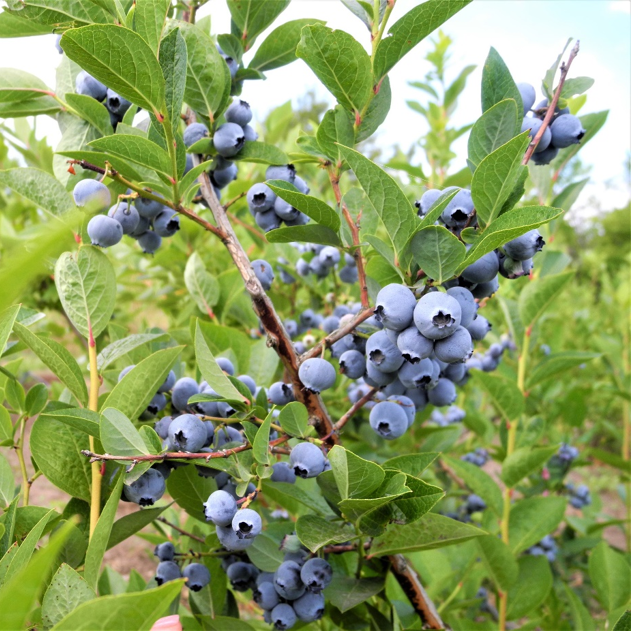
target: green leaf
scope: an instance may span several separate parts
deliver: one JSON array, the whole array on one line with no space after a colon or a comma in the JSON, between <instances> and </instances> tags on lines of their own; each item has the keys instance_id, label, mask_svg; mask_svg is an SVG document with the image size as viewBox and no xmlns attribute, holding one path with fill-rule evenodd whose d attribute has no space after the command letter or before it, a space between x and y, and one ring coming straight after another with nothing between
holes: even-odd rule
<instances>
[{"instance_id":1,"label":"green leaf","mask_svg":"<svg viewBox=\"0 0 631 631\"><path fill-rule=\"evenodd\" d=\"M251 346L251 349L247 374L251 376L257 385L267 387L271 384L274 378L280 359L275 350L267 345L267 340L263 337Z\"/></svg>"},{"instance_id":2,"label":"green leaf","mask_svg":"<svg viewBox=\"0 0 631 631\"><path fill-rule=\"evenodd\" d=\"M558 194L554 198L551 205L557 208L561 208L565 211L569 211L578 198L583 189L589 180L589 178L585 178L582 180L569 184Z\"/></svg>"},{"instance_id":3,"label":"green leaf","mask_svg":"<svg viewBox=\"0 0 631 631\"><path fill-rule=\"evenodd\" d=\"M612 549L606 542L602 541L594 548L589 558L589 575L599 599L606 611L610 612L627 604L631 593L631 568L623 555Z\"/></svg>"},{"instance_id":4,"label":"green leaf","mask_svg":"<svg viewBox=\"0 0 631 631\"><path fill-rule=\"evenodd\" d=\"M473 492L481 497L489 507L494 511L497 516L501 516L503 508L503 501L500 489L491 476L481 469L470 463L458 459L443 455L442 458L467 485Z\"/></svg>"},{"instance_id":5,"label":"green leaf","mask_svg":"<svg viewBox=\"0 0 631 631\"><path fill-rule=\"evenodd\" d=\"M308 224L308 225L289 227L285 227L272 230L266 234L266 238L269 243L279 243L304 242L341 247L342 243L336 232L327 227L315 224Z\"/></svg>"},{"instance_id":6,"label":"green leaf","mask_svg":"<svg viewBox=\"0 0 631 631\"><path fill-rule=\"evenodd\" d=\"M62 254L55 265L55 284L63 307L68 317L77 329L86 339L95 338L103 331L109 322L114 311L116 295L116 278L114 268L108 257L95 246L85 246L80 248L77 254L69 252Z\"/></svg>"},{"instance_id":7,"label":"green leaf","mask_svg":"<svg viewBox=\"0 0 631 631\"><path fill-rule=\"evenodd\" d=\"M480 258L485 254L532 229L549 222L562 214L562 209L537 206L529 206L514 209L501 215L489 226L475 242L469 251L458 272L459 273L466 267Z\"/></svg>"},{"instance_id":8,"label":"green leaf","mask_svg":"<svg viewBox=\"0 0 631 631\"><path fill-rule=\"evenodd\" d=\"M46 405L48 397L48 389L44 383L37 383L27 393L25 401L24 409L28 416L32 418L38 415L43 410Z\"/></svg>"},{"instance_id":9,"label":"green leaf","mask_svg":"<svg viewBox=\"0 0 631 631\"><path fill-rule=\"evenodd\" d=\"M15 192L32 202L40 208L56 216L60 216L74 207L73 200L60 182L47 172L34 168L18 168L0 171L0 185L10 188Z\"/></svg>"},{"instance_id":10,"label":"green leaf","mask_svg":"<svg viewBox=\"0 0 631 631\"><path fill-rule=\"evenodd\" d=\"M100 428L100 418L99 414L83 408L69 408L65 409L60 409L52 411L46 411L39 417L45 419L53 419L70 427L95 437L99 438Z\"/></svg>"},{"instance_id":11,"label":"green leaf","mask_svg":"<svg viewBox=\"0 0 631 631\"><path fill-rule=\"evenodd\" d=\"M596 625L591 613L581 601L568 584L564 584L565 594L569 603L569 611L572 621L572 628L578 631L596 631ZM613 631L629 631L631 626L624 630L616 626Z\"/></svg>"},{"instance_id":12,"label":"green leaf","mask_svg":"<svg viewBox=\"0 0 631 631\"><path fill-rule=\"evenodd\" d=\"M131 102L157 115L164 111L165 83L160 66L152 49L139 34L118 25L108 24L106 25L93 25L67 31L63 34L60 44L67 56L104 84ZM103 55L104 50L108 51L107 55Z\"/></svg>"},{"instance_id":13,"label":"green leaf","mask_svg":"<svg viewBox=\"0 0 631 631\"><path fill-rule=\"evenodd\" d=\"M242 42L239 38L232 34L221 34L217 36L217 43L224 53L225 54L231 57L239 64L241 64L244 51Z\"/></svg>"},{"instance_id":14,"label":"green leaf","mask_svg":"<svg viewBox=\"0 0 631 631\"><path fill-rule=\"evenodd\" d=\"M96 591L100 567L105 553L121 496L123 485L124 477L121 473L112 491L98 520L95 528L90 539L85 558L84 577L89 586Z\"/></svg>"},{"instance_id":15,"label":"green leaf","mask_svg":"<svg viewBox=\"0 0 631 631\"><path fill-rule=\"evenodd\" d=\"M517 105L513 99L504 99L487 110L476 122L471 131L468 142L468 159L476 168L485 157L510 141L519 130L517 124L521 117L518 118Z\"/></svg>"},{"instance_id":16,"label":"green leaf","mask_svg":"<svg viewBox=\"0 0 631 631\"><path fill-rule=\"evenodd\" d=\"M106 453L124 456L148 455L150 453L140 435L138 431L127 417L121 412L113 408L109 407L103 410L101 417L100 430L100 438Z\"/></svg>"},{"instance_id":17,"label":"green leaf","mask_svg":"<svg viewBox=\"0 0 631 631\"><path fill-rule=\"evenodd\" d=\"M306 408L302 403L296 402L291 402L283 407L279 414L278 421L284 432L292 436L304 438L309 428L308 421L308 413Z\"/></svg>"},{"instance_id":18,"label":"green leaf","mask_svg":"<svg viewBox=\"0 0 631 631\"><path fill-rule=\"evenodd\" d=\"M296 48L300 40L302 28L308 25L325 23L321 20L306 18L289 21L280 25L272 31L258 48L248 67L260 71L267 71L284 66L296 60Z\"/></svg>"},{"instance_id":19,"label":"green leaf","mask_svg":"<svg viewBox=\"0 0 631 631\"><path fill-rule=\"evenodd\" d=\"M327 204L318 198L300 193L292 184L279 180L271 180L266 183L277 195L308 216L320 225L330 228L335 232L339 231L341 223L338 213Z\"/></svg>"},{"instance_id":20,"label":"green leaf","mask_svg":"<svg viewBox=\"0 0 631 631\"><path fill-rule=\"evenodd\" d=\"M0 454L0 502L3 507L10 504L15 494L15 482L11 466L6 457L2 454Z\"/></svg>"},{"instance_id":21,"label":"green leaf","mask_svg":"<svg viewBox=\"0 0 631 631\"><path fill-rule=\"evenodd\" d=\"M438 2L431 0L415 7L391 26L387 36L383 38L377 49L374 62L374 73L376 82L386 75L402 58L431 33L459 11L469 4L471 0L451 0Z\"/></svg>"},{"instance_id":22,"label":"green leaf","mask_svg":"<svg viewBox=\"0 0 631 631\"><path fill-rule=\"evenodd\" d=\"M9 563L17 550L17 542L12 543L14 537L17 508L20 498L18 494L4 510L4 522L5 530L0 536L0 581L8 569Z\"/></svg>"},{"instance_id":23,"label":"green leaf","mask_svg":"<svg viewBox=\"0 0 631 631\"><path fill-rule=\"evenodd\" d=\"M483 530L434 513L428 513L420 519L410 524L399 526L390 526L386 533L374 539L370 551L371 555L379 556L433 549L460 543L476 537L488 534Z\"/></svg>"},{"instance_id":24,"label":"green leaf","mask_svg":"<svg viewBox=\"0 0 631 631\"><path fill-rule=\"evenodd\" d=\"M385 507L393 510L393 521L396 523L411 523L429 512L444 495L444 492L438 487L427 483L410 475L406 476L405 484L411 491L393 501ZM361 528L363 529L366 522L362 520Z\"/></svg>"},{"instance_id":25,"label":"green leaf","mask_svg":"<svg viewBox=\"0 0 631 631\"><path fill-rule=\"evenodd\" d=\"M543 537L556 529L564 516L566 505L566 499L562 497L547 496L549 497L533 497L521 500L513 505L510 515L509 526L509 536L510 547L515 555L540 541Z\"/></svg>"},{"instance_id":26,"label":"green leaf","mask_svg":"<svg viewBox=\"0 0 631 631\"><path fill-rule=\"evenodd\" d=\"M247 49L252 45L257 36L265 30L268 26L272 24L275 20L289 4L289 0L228 0L227 2L233 22Z\"/></svg>"},{"instance_id":27,"label":"green leaf","mask_svg":"<svg viewBox=\"0 0 631 631\"><path fill-rule=\"evenodd\" d=\"M520 118L523 111L523 102L519 91L506 64L495 48L491 47L483 68L482 81L482 111L485 112L498 103L506 99L513 99L517 105L517 110L518 118Z\"/></svg>"},{"instance_id":28,"label":"green leaf","mask_svg":"<svg viewBox=\"0 0 631 631\"><path fill-rule=\"evenodd\" d=\"M259 428L253 443L253 454L254 458L259 464L268 465L270 464L269 451L269 442L270 426L273 419L272 413L270 412L265 419L263 423Z\"/></svg>"},{"instance_id":29,"label":"green leaf","mask_svg":"<svg viewBox=\"0 0 631 631\"><path fill-rule=\"evenodd\" d=\"M449 203L459 191L458 190L444 191L432 205L427 213L418 225L420 229L430 226L433 226Z\"/></svg>"},{"instance_id":30,"label":"green leaf","mask_svg":"<svg viewBox=\"0 0 631 631\"><path fill-rule=\"evenodd\" d=\"M631 611L625 611L615 624L612 631L631 631ZM590 612L585 612L591 623L593 624ZM577 631L587 631L587 625L584 629L579 629L577 626Z\"/></svg>"},{"instance_id":31,"label":"green leaf","mask_svg":"<svg viewBox=\"0 0 631 631\"><path fill-rule=\"evenodd\" d=\"M166 110L174 132L178 130L187 77L187 53L186 44L180 30L175 28L161 41L156 44L160 46L159 61L165 80L165 96ZM143 6L153 5L152 0L144 0ZM135 11L138 16L138 4ZM166 5L169 0L163 0Z\"/></svg>"},{"instance_id":32,"label":"green leaf","mask_svg":"<svg viewBox=\"0 0 631 631\"><path fill-rule=\"evenodd\" d=\"M22 325L17 322L14 325L14 331L18 338L31 349L48 368L52 371L77 399L82 405L87 406L88 398L87 388L81 370L70 352L62 345L50 339L34 334Z\"/></svg>"},{"instance_id":33,"label":"green leaf","mask_svg":"<svg viewBox=\"0 0 631 631\"><path fill-rule=\"evenodd\" d=\"M482 560L488 571L493 581L499 590L506 591L515 584L519 571L519 567L515 558L507 545L500 539L497 536L491 535L478 537L476 541L480 551Z\"/></svg>"},{"instance_id":34,"label":"green leaf","mask_svg":"<svg viewBox=\"0 0 631 631\"><path fill-rule=\"evenodd\" d=\"M352 117L349 112L339 105L332 109L328 110L325 114L319 127L316 133L317 142L323 154L332 160L335 164L341 165L343 158L339 150L339 145L351 147L355 145L355 134Z\"/></svg>"},{"instance_id":35,"label":"green leaf","mask_svg":"<svg viewBox=\"0 0 631 631\"><path fill-rule=\"evenodd\" d=\"M522 291L519 298L519 310L522 321L526 327L532 327L550 305L570 279L574 277L574 271L543 277L529 283Z\"/></svg>"},{"instance_id":36,"label":"green leaf","mask_svg":"<svg viewBox=\"0 0 631 631\"><path fill-rule=\"evenodd\" d=\"M328 587L323 592L326 599L329 602L343 613L366 601L382 591L385 585L383 577L376 577L356 579L336 572L333 576L332 580Z\"/></svg>"},{"instance_id":37,"label":"green leaf","mask_svg":"<svg viewBox=\"0 0 631 631\"><path fill-rule=\"evenodd\" d=\"M586 143L594 137L606 122L609 113L608 109L600 112L596 112L579 117L582 125L586 132L580 143L574 144L570 147L561 150L558 156L552 163L552 167L556 170L560 169L570 161Z\"/></svg>"},{"instance_id":38,"label":"green leaf","mask_svg":"<svg viewBox=\"0 0 631 631\"><path fill-rule=\"evenodd\" d=\"M248 623L242 620L232 617L222 616L218 616L211 618L208 616L201 616L201 619L204 625L204 629L211 631L254 631L254 628Z\"/></svg>"},{"instance_id":39,"label":"green leaf","mask_svg":"<svg viewBox=\"0 0 631 631\"><path fill-rule=\"evenodd\" d=\"M286 164L289 160L285 152L273 145L257 141L250 141L245 143L243 149L230 160L254 163L278 165L282 164Z\"/></svg>"},{"instance_id":40,"label":"green leaf","mask_svg":"<svg viewBox=\"0 0 631 631\"><path fill-rule=\"evenodd\" d=\"M38 96L43 93L48 93L50 90L39 78L29 73L22 70L11 68L2 68L0 71L0 104L14 102L25 101Z\"/></svg>"},{"instance_id":41,"label":"green leaf","mask_svg":"<svg viewBox=\"0 0 631 631\"><path fill-rule=\"evenodd\" d=\"M53 577L47 589L42 602L42 619L46 628L50 628L69 614L78 606L83 603L96 598L95 592L90 588L85 579L66 563L63 563Z\"/></svg>"},{"instance_id":42,"label":"green leaf","mask_svg":"<svg viewBox=\"0 0 631 631\"><path fill-rule=\"evenodd\" d=\"M6 309L0 313L0 358L6 348L9 337L12 332L14 323L20 310L20 305L15 305ZM0 436L0 442L3 440Z\"/></svg>"},{"instance_id":43,"label":"green leaf","mask_svg":"<svg viewBox=\"0 0 631 631\"><path fill-rule=\"evenodd\" d=\"M560 98L564 99L568 99L578 95L582 94L592 87L595 82L593 78L587 77L576 77L572 78L566 79L562 88Z\"/></svg>"},{"instance_id":44,"label":"green leaf","mask_svg":"<svg viewBox=\"0 0 631 631\"><path fill-rule=\"evenodd\" d=\"M167 376L183 347L179 346L157 351L137 364L113 389L102 404L100 409L115 408L130 419L137 419L146 408L151 399L165 380Z\"/></svg>"},{"instance_id":45,"label":"green leaf","mask_svg":"<svg viewBox=\"0 0 631 631\"><path fill-rule=\"evenodd\" d=\"M328 454L340 495L342 499L367 497L380 486L385 477L385 472L378 464L364 459L336 444Z\"/></svg>"},{"instance_id":46,"label":"green leaf","mask_svg":"<svg viewBox=\"0 0 631 631\"><path fill-rule=\"evenodd\" d=\"M461 265L466 253L465 245L452 233L443 226L427 226L415 233L410 242L410 249L413 259L425 273L438 284L450 279Z\"/></svg>"},{"instance_id":47,"label":"green leaf","mask_svg":"<svg viewBox=\"0 0 631 631\"><path fill-rule=\"evenodd\" d=\"M530 374L526 386L528 390L537 385L557 375L596 358L600 357L600 353L594 353L578 351L566 351L564 352L551 354L538 364L534 368Z\"/></svg>"},{"instance_id":48,"label":"green leaf","mask_svg":"<svg viewBox=\"0 0 631 631\"><path fill-rule=\"evenodd\" d=\"M188 259L184 272L184 282L189 292L202 312L212 317L213 312L212 309L218 302L220 294L220 289L218 281L212 274L208 273L203 261L197 252L194 252Z\"/></svg>"},{"instance_id":49,"label":"green leaf","mask_svg":"<svg viewBox=\"0 0 631 631\"><path fill-rule=\"evenodd\" d=\"M371 492L369 497L363 497L344 499L338 505L343 514L353 521L369 512L389 504L393 501L409 494L412 490L405 485L407 477L405 474L393 471L388 471L382 484ZM363 482L363 480L359 484L360 488ZM439 491L438 496L443 494ZM366 495L362 491L361 495Z\"/></svg>"},{"instance_id":50,"label":"green leaf","mask_svg":"<svg viewBox=\"0 0 631 631\"><path fill-rule=\"evenodd\" d=\"M278 503L282 506L289 505L294 512L295 510L295 502L298 502L310 510L324 517L329 517L334 516L333 512L316 488L310 487L308 491L304 489L302 485L286 483L274 483L266 481L263 482L262 491L265 496Z\"/></svg>"},{"instance_id":51,"label":"green leaf","mask_svg":"<svg viewBox=\"0 0 631 631\"><path fill-rule=\"evenodd\" d=\"M50 28L46 25L40 24L31 20L22 18L17 14L5 10L0 13L0 38L10 38L25 37L50 33Z\"/></svg>"},{"instance_id":52,"label":"green leaf","mask_svg":"<svg viewBox=\"0 0 631 631\"><path fill-rule=\"evenodd\" d=\"M113 134L113 129L110 120L109 112L104 105L90 96L70 93L66 95L66 102L85 120L96 128L102 135L107 136Z\"/></svg>"},{"instance_id":53,"label":"green leaf","mask_svg":"<svg viewBox=\"0 0 631 631\"><path fill-rule=\"evenodd\" d=\"M411 454L398 456L388 459L381 466L386 470L394 470L403 472L414 477L419 478L425 469L430 466L438 456L438 453L429 453Z\"/></svg>"},{"instance_id":54,"label":"green leaf","mask_svg":"<svg viewBox=\"0 0 631 631\"><path fill-rule=\"evenodd\" d=\"M24 628L41 588L43 577L48 577L50 572L54 569L58 555L70 531L74 526L69 522L53 535L47 545L43 547L33 557L27 567L22 570L0 588L0 610L3 614L0 618L0 631L13 631Z\"/></svg>"},{"instance_id":55,"label":"green leaf","mask_svg":"<svg viewBox=\"0 0 631 631\"><path fill-rule=\"evenodd\" d=\"M167 489L169 494L178 505L190 515L201 522L206 523L206 520L202 504L207 501L210 494L217 489L215 482L212 478L205 478L198 475L194 465L187 465L173 470L167 481Z\"/></svg>"},{"instance_id":56,"label":"green leaf","mask_svg":"<svg viewBox=\"0 0 631 631\"><path fill-rule=\"evenodd\" d=\"M165 25L167 13L171 6L171 0L135 0L134 19L134 29L145 41L154 53L160 48L160 43Z\"/></svg>"},{"instance_id":57,"label":"green leaf","mask_svg":"<svg viewBox=\"0 0 631 631\"><path fill-rule=\"evenodd\" d=\"M501 478L508 487L513 487L525 477L538 470L558 449L558 445L536 449L532 449L527 447L518 449L505 459L502 465L502 469Z\"/></svg>"},{"instance_id":58,"label":"green leaf","mask_svg":"<svg viewBox=\"0 0 631 631\"><path fill-rule=\"evenodd\" d=\"M566 42L564 48L558 56L552 66L547 70L542 83L542 93L549 99L551 99L553 95L553 87L555 76L563 58L564 54L572 40L570 37Z\"/></svg>"},{"instance_id":59,"label":"green leaf","mask_svg":"<svg viewBox=\"0 0 631 631\"><path fill-rule=\"evenodd\" d=\"M34 98L24 101L0 104L0 118L17 118L29 116L34 116L48 114L53 115L61 110L60 104L51 97L47 96Z\"/></svg>"},{"instance_id":60,"label":"green leaf","mask_svg":"<svg viewBox=\"0 0 631 631\"><path fill-rule=\"evenodd\" d=\"M109 162L113 168L125 177L137 181L143 181L143 177L140 173L128 163L119 157L108 153L89 150L78 151L66 150L60 151L60 147L58 147L55 156L59 158L64 157L70 159L83 160L105 169L105 161ZM67 164L64 160L62 164Z\"/></svg>"},{"instance_id":61,"label":"green leaf","mask_svg":"<svg viewBox=\"0 0 631 631\"><path fill-rule=\"evenodd\" d=\"M227 65L217 50L215 44L207 33L193 25L181 23L180 29L185 41L187 50L187 77L184 98L187 104L195 111L213 123L226 106L230 97L231 76Z\"/></svg>"},{"instance_id":62,"label":"green leaf","mask_svg":"<svg viewBox=\"0 0 631 631\"><path fill-rule=\"evenodd\" d=\"M177 598L184 583L183 580L168 582L157 588L144 591L106 596L84 603L77 608L54 627L52 631L147 631L161 617L167 613L173 600Z\"/></svg>"},{"instance_id":63,"label":"green leaf","mask_svg":"<svg viewBox=\"0 0 631 631\"><path fill-rule=\"evenodd\" d=\"M507 620L518 620L542 604L552 587L553 578L549 563L545 556L524 556L518 560L519 572L516 583L508 590L508 597Z\"/></svg>"},{"instance_id":64,"label":"green leaf","mask_svg":"<svg viewBox=\"0 0 631 631\"><path fill-rule=\"evenodd\" d=\"M356 142L362 142L371 136L385 120L390 109L391 103L391 90L389 77L387 76L382 79L378 92L370 102L367 110L357 130Z\"/></svg>"},{"instance_id":65,"label":"green leaf","mask_svg":"<svg viewBox=\"0 0 631 631\"><path fill-rule=\"evenodd\" d=\"M13 445L13 426L11 420L10 414L4 406L0 405L0 446Z\"/></svg>"},{"instance_id":66,"label":"green leaf","mask_svg":"<svg viewBox=\"0 0 631 631\"><path fill-rule=\"evenodd\" d=\"M233 399L239 401L244 398L230 381L217 363L210 349L198 320L196 323L195 336L195 352L198 368L203 378L216 393L228 399Z\"/></svg>"},{"instance_id":67,"label":"green leaf","mask_svg":"<svg viewBox=\"0 0 631 631\"><path fill-rule=\"evenodd\" d=\"M474 379L484 390L489 396L498 412L500 413L506 422L517 420L524 410L524 398L522 394L515 383L505 377L480 371L474 372Z\"/></svg>"},{"instance_id":68,"label":"green leaf","mask_svg":"<svg viewBox=\"0 0 631 631\"><path fill-rule=\"evenodd\" d=\"M299 517L296 523L296 533L302 544L306 546L314 555L321 547L335 543L341 543L350 540L354 538L354 531L350 526L341 524L338 522L332 522L316 515L304 515Z\"/></svg>"},{"instance_id":69,"label":"green leaf","mask_svg":"<svg viewBox=\"0 0 631 631\"><path fill-rule=\"evenodd\" d=\"M523 132L485 157L480 163L473 176L471 191L478 218L485 225L491 224L499 215L501 210L517 183L522 173L526 168L521 163L529 141L528 132Z\"/></svg>"},{"instance_id":70,"label":"green leaf","mask_svg":"<svg viewBox=\"0 0 631 631\"><path fill-rule=\"evenodd\" d=\"M343 107L359 115L370 99L372 90L372 75L370 58L362 46L349 34L341 30L332 30L320 24L303 27L301 39L295 54L304 60L321 82L333 95Z\"/></svg>"},{"instance_id":71,"label":"green leaf","mask_svg":"<svg viewBox=\"0 0 631 631\"><path fill-rule=\"evenodd\" d=\"M264 533L260 533L254 540L251 546L247 548L246 552L250 561L259 569L266 572L275 572L283 561L284 557L284 553L280 549L279 543Z\"/></svg>"},{"instance_id":72,"label":"green leaf","mask_svg":"<svg viewBox=\"0 0 631 631\"><path fill-rule=\"evenodd\" d=\"M129 161L154 170L167 177L173 177L171 160L166 150L144 137L133 134L116 134L102 138L90 141L89 145L98 150L107 152Z\"/></svg>"},{"instance_id":73,"label":"green leaf","mask_svg":"<svg viewBox=\"0 0 631 631\"><path fill-rule=\"evenodd\" d=\"M129 353L151 342L155 342L162 341L168 338L168 334L164 333L153 333L151 334L133 334L121 339L115 341L111 343L101 351L97 357L97 367L100 373L111 364L119 359L124 357Z\"/></svg>"},{"instance_id":74,"label":"green leaf","mask_svg":"<svg viewBox=\"0 0 631 631\"><path fill-rule=\"evenodd\" d=\"M110 549L132 536L142 529L150 524L162 514L171 505L159 506L161 507L144 508L135 512L125 515L113 523L109 538L106 549Z\"/></svg>"},{"instance_id":75,"label":"green leaf","mask_svg":"<svg viewBox=\"0 0 631 631\"><path fill-rule=\"evenodd\" d=\"M375 210L380 217L392 242L397 255L401 256L408 241L417 226L417 219L415 211L405 194L394 179L382 169L355 150L340 146L340 151L358 179L360 184L366 193Z\"/></svg>"}]
</instances>

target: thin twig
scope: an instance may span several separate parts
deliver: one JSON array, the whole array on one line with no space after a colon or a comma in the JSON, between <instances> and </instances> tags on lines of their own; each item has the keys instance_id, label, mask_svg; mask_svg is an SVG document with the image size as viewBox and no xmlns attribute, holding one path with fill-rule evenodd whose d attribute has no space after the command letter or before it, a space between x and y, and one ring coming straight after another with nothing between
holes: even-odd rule
<instances>
[{"instance_id":1,"label":"thin twig","mask_svg":"<svg viewBox=\"0 0 631 631\"><path fill-rule=\"evenodd\" d=\"M578 39L569 56L567 63L562 63L560 70L560 77L559 82L552 99L551 103L549 103L547 111L539 130L529 145L522 162L523 166L527 165L538 144L549 125L552 119L562 91L565 81L571 65L578 53L580 48L580 42Z\"/></svg>"},{"instance_id":2,"label":"thin twig","mask_svg":"<svg viewBox=\"0 0 631 631\"><path fill-rule=\"evenodd\" d=\"M356 551L358 547L356 543L350 543L346 544L337 544L326 546L322 549L325 554L339 554L347 552ZM368 541L364 543L364 549L368 550L372 542Z\"/></svg>"},{"instance_id":3,"label":"thin twig","mask_svg":"<svg viewBox=\"0 0 631 631\"><path fill-rule=\"evenodd\" d=\"M226 210L231 206L241 199L247 195L247 194L246 190L224 204L223 205L224 210Z\"/></svg>"},{"instance_id":4,"label":"thin twig","mask_svg":"<svg viewBox=\"0 0 631 631\"><path fill-rule=\"evenodd\" d=\"M373 387L366 394L353 404L351 408L345 413L333 427L331 434L338 433L357 411L361 409L368 401L370 401L378 390L379 388ZM322 437L323 442L329 440L330 435Z\"/></svg>"},{"instance_id":5,"label":"thin twig","mask_svg":"<svg viewBox=\"0 0 631 631\"><path fill-rule=\"evenodd\" d=\"M155 519L164 524L183 535L189 537L189 538L201 543L205 543L205 539L189 532L170 522L163 517L160 516Z\"/></svg>"}]
</instances>

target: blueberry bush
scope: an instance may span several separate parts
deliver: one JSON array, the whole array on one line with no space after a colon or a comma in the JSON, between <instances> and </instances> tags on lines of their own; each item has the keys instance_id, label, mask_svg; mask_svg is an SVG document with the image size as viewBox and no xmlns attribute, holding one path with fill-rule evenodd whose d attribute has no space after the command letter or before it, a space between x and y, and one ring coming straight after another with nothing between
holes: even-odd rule
<instances>
[{"instance_id":1,"label":"blueberry bush","mask_svg":"<svg viewBox=\"0 0 631 631\"><path fill-rule=\"evenodd\" d=\"M570 41L536 86L516 82L499 53L491 47L483 69L478 120L457 129L450 122L474 65L446 81L451 40L440 28L470 0L428 0L391 22L396 0L341 1L367 28L364 42L308 16L272 27L291 0L229 0L231 33L214 34L209 17L196 18L204 0L8 0L0 18L2 38L56 33L59 65L54 89L31 74L7 68L0 71L0 254L0 629L149 629L158 621L185 630L316 629L629 629L631 578L628 280L628 233L598 229L576 233L563 217L588 181L577 153L606 122L607 111L581 114L592 79L575 75L578 42ZM409 82L423 96L408 102L410 121L421 115L429 131L406 154L398 147L387 162L371 140L398 96L388 72L425 39L432 71ZM247 103L248 83L300 58L338 103L331 110L312 102L296 112L288 101L255 124L256 103ZM153 576L117 574L103 556L133 536L154 548ZM28 117L54 116L62 138L54 150L36 136ZM42 506L32 505L31 490L48 482L65 500ZM457 164L453 143L468 133L466 164Z\"/></svg>"}]
</instances>

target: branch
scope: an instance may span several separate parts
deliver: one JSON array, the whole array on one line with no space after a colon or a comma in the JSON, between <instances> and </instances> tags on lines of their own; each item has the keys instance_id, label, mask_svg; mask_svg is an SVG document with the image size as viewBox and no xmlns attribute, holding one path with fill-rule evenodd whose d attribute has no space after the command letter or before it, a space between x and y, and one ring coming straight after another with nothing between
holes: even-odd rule
<instances>
[{"instance_id":1,"label":"branch","mask_svg":"<svg viewBox=\"0 0 631 631\"><path fill-rule=\"evenodd\" d=\"M347 411L333 427L332 435L338 433L341 428L350 420L352 416L368 402L375 394L378 390L378 388L374 387L369 390L369 392L353 404L351 408ZM329 440L330 436L331 435L322 437L323 442Z\"/></svg>"},{"instance_id":2,"label":"branch","mask_svg":"<svg viewBox=\"0 0 631 631\"><path fill-rule=\"evenodd\" d=\"M196 541L201 543L205 543L205 539L197 536L184 530L178 526L170 522L163 517L160 516L156 518L156 521L163 523L169 527L183 535L188 537Z\"/></svg>"},{"instance_id":3,"label":"branch","mask_svg":"<svg viewBox=\"0 0 631 631\"><path fill-rule=\"evenodd\" d=\"M388 556L391 565L391 569L397 580L424 624L423 628L436 629L444 629L446 628L435 606L427 594L416 571L403 555L397 554Z\"/></svg>"},{"instance_id":4,"label":"branch","mask_svg":"<svg viewBox=\"0 0 631 631\"><path fill-rule=\"evenodd\" d=\"M581 42L577 40L569 56L567 64L562 62L559 83L556 89L551 102L548 106L547 111L539 130L529 145L521 165L527 165L538 144L549 125L553 117L557 105L568 73L571 65L574 59L578 54Z\"/></svg>"}]
</instances>

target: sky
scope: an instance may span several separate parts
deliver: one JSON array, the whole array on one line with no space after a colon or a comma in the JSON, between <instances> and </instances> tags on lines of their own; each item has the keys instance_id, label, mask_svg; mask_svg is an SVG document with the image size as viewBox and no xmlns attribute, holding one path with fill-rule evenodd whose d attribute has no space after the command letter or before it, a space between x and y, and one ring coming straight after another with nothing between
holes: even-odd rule
<instances>
[{"instance_id":1,"label":"sky","mask_svg":"<svg viewBox=\"0 0 631 631\"><path fill-rule=\"evenodd\" d=\"M592 182L584 191L577 205L588 205L596 196L603 209L624 205L628 201L629 189L625 185L623 161L631 149L631 0L476 0L441 27L454 41L447 78L452 80L465 65L475 64L478 68L470 77L461 98L452 124L459 126L472 122L481 115L480 96L481 69L491 45L496 48L508 66L516 82L529 82L535 86L539 97L542 77L570 37L581 40L581 52L572 65L570 76L589 76L596 79L581 114L610 109L608 121L599 133L580 153L584 162L592 166ZM390 114L377 133L376 140L387 154L395 143L405 150L425 131L422 118L407 107L407 99L424 100L424 94L408 85L408 81L421 80L430 67L424 58L432 46L426 39L410 52L390 73L393 96ZM290 99L295 103L307 92L314 89L319 98L333 105L334 100L303 61L299 60L286 67L269 72L267 81L247 81L241 97L252 104L256 119L263 120L270 110ZM53 35L22 39L0 39L0 65L20 68L37 75L52 87L59 58L55 50ZM347 30L367 48L370 44L367 28L337 0L293 0L274 25L297 18L310 17L326 20L328 27ZM211 14L213 34L229 32L229 13L224 0L211 0L198 13L199 17ZM59 132L54 120L48 119L38 123L39 134L47 136L53 146L58 142ZM397 0L390 24L418 4L418 0ZM454 146L458 156L452 167L455 172L466 165L466 141L466 136ZM247 53L246 63L253 53ZM257 41L263 41L266 32Z\"/></svg>"}]
</instances>

